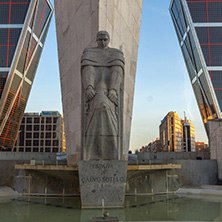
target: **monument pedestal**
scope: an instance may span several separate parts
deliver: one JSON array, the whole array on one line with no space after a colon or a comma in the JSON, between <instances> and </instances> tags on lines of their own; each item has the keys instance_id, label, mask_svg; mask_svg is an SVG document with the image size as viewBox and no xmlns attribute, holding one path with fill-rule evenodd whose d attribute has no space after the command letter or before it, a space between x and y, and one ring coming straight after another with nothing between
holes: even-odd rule
<instances>
[{"instance_id":1,"label":"monument pedestal","mask_svg":"<svg viewBox=\"0 0 222 222\"><path fill-rule=\"evenodd\" d=\"M127 167L128 163L127 161L111 160L91 160L89 161L79 161L78 167L79 169L79 176L80 186L81 200L82 208L124 208L125 193L125 189L127 176Z\"/></svg>"}]
</instances>

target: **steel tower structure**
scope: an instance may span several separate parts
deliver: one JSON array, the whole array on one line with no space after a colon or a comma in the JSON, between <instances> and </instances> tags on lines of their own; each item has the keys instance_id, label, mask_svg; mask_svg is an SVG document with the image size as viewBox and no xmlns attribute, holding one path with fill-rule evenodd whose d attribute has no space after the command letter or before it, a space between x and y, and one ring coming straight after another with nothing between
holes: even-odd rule
<instances>
[{"instance_id":1,"label":"steel tower structure","mask_svg":"<svg viewBox=\"0 0 222 222\"><path fill-rule=\"evenodd\" d=\"M209 137L208 120L213 119L222 119L222 12L222 0L172 0L170 6L170 11L180 45L187 68L192 85L207 134Z\"/></svg>"},{"instance_id":2,"label":"steel tower structure","mask_svg":"<svg viewBox=\"0 0 222 222\"><path fill-rule=\"evenodd\" d=\"M22 118L27 102L31 88L37 68L53 12L52 4L47 0L0 0L0 151L13 151Z\"/></svg>"}]
</instances>

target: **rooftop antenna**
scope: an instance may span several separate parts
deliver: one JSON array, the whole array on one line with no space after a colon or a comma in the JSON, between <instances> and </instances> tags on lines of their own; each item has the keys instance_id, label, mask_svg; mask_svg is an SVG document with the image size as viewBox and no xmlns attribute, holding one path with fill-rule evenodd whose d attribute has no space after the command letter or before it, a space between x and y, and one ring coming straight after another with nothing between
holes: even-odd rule
<instances>
[{"instance_id":1,"label":"rooftop antenna","mask_svg":"<svg viewBox=\"0 0 222 222\"><path fill-rule=\"evenodd\" d=\"M185 110L184 113L184 119L186 123L186 119L187 121Z\"/></svg>"}]
</instances>

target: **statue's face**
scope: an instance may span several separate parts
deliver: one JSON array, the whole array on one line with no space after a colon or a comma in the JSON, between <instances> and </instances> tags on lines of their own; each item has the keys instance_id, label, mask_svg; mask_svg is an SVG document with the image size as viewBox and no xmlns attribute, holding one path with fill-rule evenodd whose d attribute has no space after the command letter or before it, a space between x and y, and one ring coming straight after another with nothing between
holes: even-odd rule
<instances>
[{"instance_id":1,"label":"statue's face","mask_svg":"<svg viewBox=\"0 0 222 222\"><path fill-rule=\"evenodd\" d=\"M101 48L107 48L109 43L109 37L106 35L102 35L104 34L100 35L97 37L97 39L98 47Z\"/></svg>"}]
</instances>

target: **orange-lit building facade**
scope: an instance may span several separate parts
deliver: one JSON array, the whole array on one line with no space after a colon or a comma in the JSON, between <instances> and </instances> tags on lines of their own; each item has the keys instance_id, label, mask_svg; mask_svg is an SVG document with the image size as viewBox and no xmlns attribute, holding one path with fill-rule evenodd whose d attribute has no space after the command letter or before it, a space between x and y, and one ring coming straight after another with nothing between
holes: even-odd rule
<instances>
[{"instance_id":1,"label":"orange-lit building facade","mask_svg":"<svg viewBox=\"0 0 222 222\"><path fill-rule=\"evenodd\" d=\"M194 127L191 121L187 120L181 120L176 112L169 112L164 118L161 122L160 127L159 125L160 143L160 148L162 151L169 152L184 152L195 151L195 132Z\"/></svg>"},{"instance_id":2,"label":"orange-lit building facade","mask_svg":"<svg viewBox=\"0 0 222 222\"><path fill-rule=\"evenodd\" d=\"M64 123L63 116L57 111L43 111L40 113L25 113L23 116L16 144L14 148L14 152L65 152L66 148L64 128Z\"/></svg>"},{"instance_id":3,"label":"orange-lit building facade","mask_svg":"<svg viewBox=\"0 0 222 222\"><path fill-rule=\"evenodd\" d=\"M195 144L196 148L196 152L206 151L210 151L209 150L208 144L206 144L203 142L196 142Z\"/></svg>"},{"instance_id":4,"label":"orange-lit building facade","mask_svg":"<svg viewBox=\"0 0 222 222\"><path fill-rule=\"evenodd\" d=\"M52 6L48 0L0 0L0 151L14 151L14 147L22 118L27 102L31 88L38 65L51 19L53 12Z\"/></svg>"}]
</instances>

